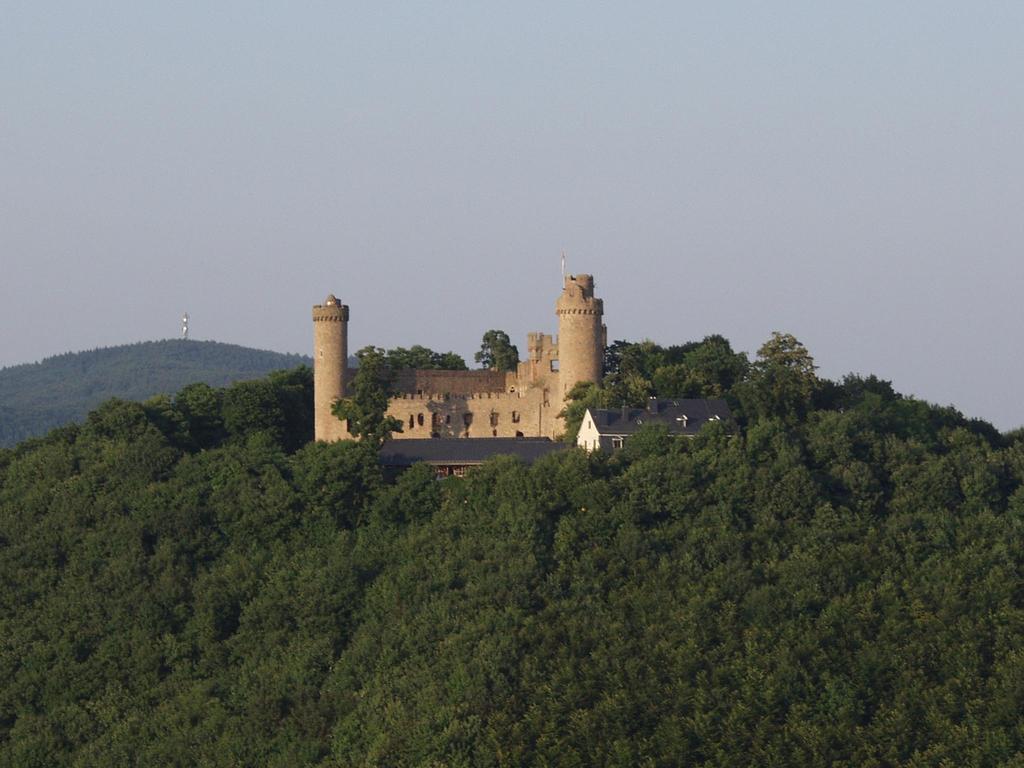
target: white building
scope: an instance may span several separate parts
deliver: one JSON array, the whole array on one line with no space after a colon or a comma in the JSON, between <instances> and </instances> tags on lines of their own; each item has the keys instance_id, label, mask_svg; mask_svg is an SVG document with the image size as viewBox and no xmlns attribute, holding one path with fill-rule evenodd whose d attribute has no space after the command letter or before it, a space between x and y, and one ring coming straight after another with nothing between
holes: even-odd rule
<instances>
[{"instance_id":1,"label":"white building","mask_svg":"<svg viewBox=\"0 0 1024 768\"><path fill-rule=\"evenodd\" d=\"M694 436L708 421L731 421L731 412L725 401L720 399L677 399L671 400L651 398L646 408L588 409L583 417L577 438L577 445L589 451L600 449L608 451L618 449L639 429L646 425L661 425L667 427L669 435Z\"/></svg>"}]
</instances>

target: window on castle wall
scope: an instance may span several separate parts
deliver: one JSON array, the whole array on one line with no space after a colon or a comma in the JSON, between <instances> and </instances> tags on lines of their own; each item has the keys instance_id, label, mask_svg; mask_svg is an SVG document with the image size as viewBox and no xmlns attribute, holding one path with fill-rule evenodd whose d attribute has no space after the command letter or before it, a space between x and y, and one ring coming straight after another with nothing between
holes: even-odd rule
<instances>
[{"instance_id":1,"label":"window on castle wall","mask_svg":"<svg viewBox=\"0 0 1024 768\"><path fill-rule=\"evenodd\" d=\"M495 428L498 424L499 418L499 414L493 411L490 415L490 425Z\"/></svg>"},{"instance_id":2,"label":"window on castle wall","mask_svg":"<svg viewBox=\"0 0 1024 768\"><path fill-rule=\"evenodd\" d=\"M497 437L497 430L495 429L493 430L492 431L492 435L493 437Z\"/></svg>"},{"instance_id":3,"label":"window on castle wall","mask_svg":"<svg viewBox=\"0 0 1024 768\"><path fill-rule=\"evenodd\" d=\"M417 423L420 427L424 425L424 417L422 413L418 413L420 414L417 414Z\"/></svg>"},{"instance_id":4,"label":"window on castle wall","mask_svg":"<svg viewBox=\"0 0 1024 768\"><path fill-rule=\"evenodd\" d=\"M450 424L451 422L451 416L450 414L446 414L445 419L445 424Z\"/></svg>"},{"instance_id":5,"label":"window on castle wall","mask_svg":"<svg viewBox=\"0 0 1024 768\"><path fill-rule=\"evenodd\" d=\"M519 415L518 411L513 411L511 415L511 419L513 423L519 423L520 419L520 415Z\"/></svg>"},{"instance_id":6,"label":"window on castle wall","mask_svg":"<svg viewBox=\"0 0 1024 768\"><path fill-rule=\"evenodd\" d=\"M553 372L559 372L559 360L555 359L550 362L550 370Z\"/></svg>"},{"instance_id":7,"label":"window on castle wall","mask_svg":"<svg viewBox=\"0 0 1024 768\"><path fill-rule=\"evenodd\" d=\"M473 413L464 413L463 416L464 426L468 427L472 424L473 418Z\"/></svg>"},{"instance_id":8,"label":"window on castle wall","mask_svg":"<svg viewBox=\"0 0 1024 768\"><path fill-rule=\"evenodd\" d=\"M440 423L440 414L434 411L431 415L431 424L432 428L436 428Z\"/></svg>"},{"instance_id":9,"label":"window on castle wall","mask_svg":"<svg viewBox=\"0 0 1024 768\"><path fill-rule=\"evenodd\" d=\"M415 417L411 414L410 413L409 420L409 428L412 429L415 427L414 418Z\"/></svg>"}]
</instances>

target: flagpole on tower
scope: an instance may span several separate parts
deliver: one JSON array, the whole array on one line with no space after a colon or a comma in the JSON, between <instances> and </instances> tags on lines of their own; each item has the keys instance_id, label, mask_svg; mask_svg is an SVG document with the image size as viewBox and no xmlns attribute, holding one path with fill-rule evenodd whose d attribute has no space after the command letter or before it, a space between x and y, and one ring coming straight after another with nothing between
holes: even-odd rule
<instances>
[{"instance_id":1,"label":"flagpole on tower","mask_svg":"<svg viewBox=\"0 0 1024 768\"><path fill-rule=\"evenodd\" d=\"M566 272L566 256L564 248L561 253L561 264L562 282L564 286Z\"/></svg>"}]
</instances>

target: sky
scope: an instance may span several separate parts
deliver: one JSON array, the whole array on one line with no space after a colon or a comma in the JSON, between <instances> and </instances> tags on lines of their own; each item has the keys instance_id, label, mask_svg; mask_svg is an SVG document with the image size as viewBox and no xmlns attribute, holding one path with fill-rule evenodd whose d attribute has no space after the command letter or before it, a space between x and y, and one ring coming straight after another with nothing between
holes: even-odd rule
<instances>
[{"instance_id":1,"label":"sky","mask_svg":"<svg viewBox=\"0 0 1024 768\"><path fill-rule=\"evenodd\" d=\"M527 331L555 332L562 251L570 272L594 273L610 338L680 343L718 332L752 355L774 330L792 333L806 345L826 377L876 373L901 391L1013 429L1024 424L1021 286L1024 282L1024 2L857 2L393 2L61 2L0 0L0 366L36 361L49 355L179 335L181 313L190 313L192 337L308 354L312 346L311 306L332 291L351 307L350 347L423 345L472 357L486 329L505 329L524 351Z\"/></svg>"}]
</instances>

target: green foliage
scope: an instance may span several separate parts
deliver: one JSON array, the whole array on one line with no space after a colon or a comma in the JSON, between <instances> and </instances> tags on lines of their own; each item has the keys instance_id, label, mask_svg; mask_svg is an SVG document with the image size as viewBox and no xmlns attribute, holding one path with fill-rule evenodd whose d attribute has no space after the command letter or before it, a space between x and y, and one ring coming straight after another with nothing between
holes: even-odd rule
<instances>
[{"instance_id":1,"label":"green foliage","mask_svg":"<svg viewBox=\"0 0 1024 768\"><path fill-rule=\"evenodd\" d=\"M634 343L618 340L607 348L605 358L605 376L602 386L610 392L609 405L615 407L621 405L642 406L649 396L668 398L725 398L737 384L745 380L749 371L749 364L744 353L735 353L727 340L718 335L711 335L699 342L663 347L650 340Z\"/></svg>"},{"instance_id":2,"label":"green foliage","mask_svg":"<svg viewBox=\"0 0 1024 768\"><path fill-rule=\"evenodd\" d=\"M565 419L565 431L563 438L566 442L575 443L580 426L587 410L591 408L605 408L610 407L613 396L610 390L602 388L591 382L578 382L568 393L569 402L560 415Z\"/></svg>"},{"instance_id":3,"label":"green foliage","mask_svg":"<svg viewBox=\"0 0 1024 768\"><path fill-rule=\"evenodd\" d=\"M386 351L386 357L392 370L411 369L468 370L464 359L459 355L453 352L439 353L420 345L414 345L408 349L400 347Z\"/></svg>"},{"instance_id":4,"label":"green foliage","mask_svg":"<svg viewBox=\"0 0 1024 768\"><path fill-rule=\"evenodd\" d=\"M339 399L332 408L332 413L339 418L348 422L348 432L376 448L394 431L402 432L401 421L386 415L389 399L392 394L393 371L388 362L386 351L369 345L356 353L360 363L349 388L349 396Z\"/></svg>"},{"instance_id":5,"label":"green foliage","mask_svg":"<svg viewBox=\"0 0 1024 768\"><path fill-rule=\"evenodd\" d=\"M810 410L821 383L815 373L816 367L808 350L792 335L773 332L772 337L758 350L758 359L751 368L749 378L737 392L744 414L749 418L767 418L780 417L792 423L801 420Z\"/></svg>"},{"instance_id":6,"label":"green foliage","mask_svg":"<svg viewBox=\"0 0 1024 768\"><path fill-rule=\"evenodd\" d=\"M199 386L143 403L109 400L83 421L0 453L0 766L201 765L333 766L1014 765L1024 760L1024 443L955 412L901 396L879 378L853 376L808 386L809 356L764 352L752 368L720 341L644 347L623 356L615 375L718 389L726 398L755 397L739 430L711 423L690 441L647 428L612 456L568 450L527 466L500 456L463 477L438 481L423 464L385 483L371 442L309 443L310 376L304 368L222 390ZM614 390L581 386L573 404L607 401ZM370 350L365 369L383 377L380 351Z\"/></svg>"},{"instance_id":7,"label":"green foliage","mask_svg":"<svg viewBox=\"0 0 1024 768\"><path fill-rule=\"evenodd\" d=\"M194 382L202 382L213 387L222 387L237 381L261 378L272 371L311 363L308 357L284 354L207 341L164 340L60 355L35 363L0 369L0 446L9 446L67 423L85 418L89 411L112 397L142 401L159 394L170 394Z\"/></svg>"},{"instance_id":8,"label":"green foliage","mask_svg":"<svg viewBox=\"0 0 1024 768\"><path fill-rule=\"evenodd\" d=\"M222 413L223 403L223 392L204 383L200 382L185 387L179 391L175 399L175 404L185 419L189 434L199 448L212 447L220 442L227 435Z\"/></svg>"},{"instance_id":9,"label":"green foliage","mask_svg":"<svg viewBox=\"0 0 1024 768\"><path fill-rule=\"evenodd\" d=\"M474 360L484 368L505 371L514 371L519 361L519 355L517 347L513 345L507 333L501 330L489 330L483 336L480 350L474 356Z\"/></svg>"}]
</instances>

